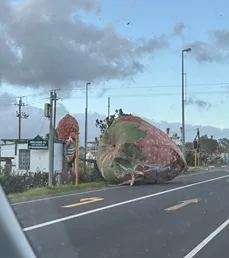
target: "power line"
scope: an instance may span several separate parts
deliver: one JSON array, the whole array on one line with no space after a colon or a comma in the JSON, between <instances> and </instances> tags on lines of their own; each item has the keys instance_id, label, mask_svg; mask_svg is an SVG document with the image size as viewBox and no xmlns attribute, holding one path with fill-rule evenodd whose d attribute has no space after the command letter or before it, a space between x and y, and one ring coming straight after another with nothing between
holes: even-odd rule
<instances>
[{"instance_id":1,"label":"power line","mask_svg":"<svg viewBox=\"0 0 229 258\"><path fill-rule=\"evenodd\" d=\"M124 94L109 94L109 97L115 98L126 97L124 98L139 97L145 97L149 96L153 97L153 96L157 97L170 96L178 96L181 94L179 93L152 93L146 92L148 93ZM180 85L156 85L154 86L142 86L114 87L110 87L106 90L111 90L116 89L120 91L126 90L130 90L133 92L134 89L138 90L147 89L152 90L155 88L169 88L180 87ZM224 90L218 90L216 91L205 91L201 92L199 91L195 91L189 92L189 96L191 94L207 94L205 95L214 94L229 94L229 89L228 91ZM189 87L212 86L220 85L222 86L228 84L229 86L229 83L214 83L210 84L205 83L207 84L191 84L187 86ZM27 105L30 105L43 102L41 101L49 99L47 97L43 97L43 98L27 101ZM34 97L40 94L45 94L46 90L45 91L38 93L31 94L23 96L22 97L22 98L29 97ZM68 90L70 90L74 92L83 90L83 88L71 89L73 88L63 88L62 91L64 92ZM106 98L108 97L104 94L104 95L99 97L97 96L90 96L90 98ZM72 97L68 99L80 99L83 97L79 96L72 96ZM103 87L96 87L95 89L100 90L98 89L103 89ZM0 100L2 99L6 99L8 98L2 97L0 95ZM53 92L58 90L56 89L51 91L53 91Z\"/></svg>"},{"instance_id":2,"label":"power line","mask_svg":"<svg viewBox=\"0 0 229 258\"><path fill-rule=\"evenodd\" d=\"M181 86L180 84L176 84L174 85L161 85L143 86L125 86L121 85L118 87L111 87L97 86L93 89L104 89L108 90L113 89L125 90L132 89L146 89L163 88L180 88ZM219 83L212 83L194 84L188 84L188 87L192 87L209 86L229 86L229 82L221 82ZM85 91L85 88L83 87L72 88L70 87L66 87L61 89L63 90L61 91L76 91L80 90L81 91Z\"/></svg>"},{"instance_id":3,"label":"power line","mask_svg":"<svg viewBox=\"0 0 229 258\"><path fill-rule=\"evenodd\" d=\"M109 94L109 97L116 98L126 98L143 97L157 97L176 96L180 96L180 93L144 93L142 94L138 92L139 93L131 94ZM194 94L203 95L214 95L229 94L229 91L209 91L211 92L204 91L202 92L198 91L192 92L194 91L190 92L189 91L189 95L196 95ZM49 98L43 98L35 101L31 101L27 102L27 106L28 104L29 106L34 104L43 103L43 100L47 100ZM95 95L91 95L90 98L102 99L105 98L107 99L107 95L101 96L99 97ZM70 99L82 99L82 96L72 96L71 98L67 98ZM64 100L63 96L62 98L58 98L58 100Z\"/></svg>"},{"instance_id":4,"label":"power line","mask_svg":"<svg viewBox=\"0 0 229 258\"><path fill-rule=\"evenodd\" d=\"M42 96L50 92L50 91L59 90L61 89L57 89L57 88L55 89L45 90L39 91L35 91L34 93L21 96L14 96L12 95L13 97L18 98L22 97L23 98L32 97L36 97L40 95L41 96ZM7 97L1 96L1 94L4 94L8 92L2 92L1 90L0 95L0 99L10 99ZM45 99L47 99L46 97Z\"/></svg>"},{"instance_id":5,"label":"power line","mask_svg":"<svg viewBox=\"0 0 229 258\"><path fill-rule=\"evenodd\" d=\"M42 113L40 118L40 120L39 118L37 125L38 123L38 126L37 135L41 135L39 134L41 133L45 123L44 115Z\"/></svg>"},{"instance_id":6,"label":"power line","mask_svg":"<svg viewBox=\"0 0 229 258\"><path fill-rule=\"evenodd\" d=\"M180 93L156 93L148 94L150 93L144 94L139 94L139 92L136 96L136 92L135 94L109 94L109 97L114 98L128 98L135 97L133 98L144 97L157 97L174 96L180 96ZM205 95L212 94L214 95L219 94L229 94L229 91L213 91L211 92L190 92L189 95L196 94L201 94ZM94 98L98 99L106 98L107 100L107 96L105 95L100 97L96 96L90 96L90 98ZM82 99L82 96L77 96L76 97L72 97L69 99Z\"/></svg>"},{"instance_id":7,"label":"power line","mask_svg":"<svg viewBox=\"0 0 229 258\"><path fill-rule=\"evenodd\" d=\"M115 89L119 90L138 89L145 89L164 88L178 88L182 87L178 84L176 85L161 85L143 86L126 86L121 85L118 87L109 87L100 86L100 85L95 87L94 89L101 90L105 89L107 90L111 90ZM211 86L228 86L229 88L229 82L220 82L218 83L212 83L194 84L190 84L189 83L188 88L192 87ZM66 91L73 91L71 92L78 91L85 91L85 87L79 87L75 88L71 87L65 87L61 89L64 93ZM37 92L23 96L21 97L32 97L40 95L43 95L51 91L49 90L42 90L44 91ZM1 97L0 95L0 99L7 99L7 97ZM53 91L57 90L61 90L59 89L50 89ZM6 93L4 92L0 92L0 94L2 93Z\"/></svg>"}]
</instances>

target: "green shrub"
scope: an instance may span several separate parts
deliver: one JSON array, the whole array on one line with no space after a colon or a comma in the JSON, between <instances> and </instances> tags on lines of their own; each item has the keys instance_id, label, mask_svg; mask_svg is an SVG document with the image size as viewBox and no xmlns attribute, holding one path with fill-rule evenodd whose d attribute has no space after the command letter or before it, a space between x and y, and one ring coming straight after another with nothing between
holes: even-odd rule
<instances>
[{"instance_id":1,"label":"green shrub","mask_svg":"<svg viewBox=\"0 0 229 258\"><path fill-rule=\"evenodd\" d=\"M21 173L10 172L5 169L0 169L0 183L6 193L6 194L21 193L33 188L38 188L48 186L48 182L49 174L46 172L37 171L36 173L27 172ZM83 168L83 163L80 163L79 168L79 183L95 182L104 181L96 166L92 169L88 169L85 175ZM75 184L75 173L70 174L64 173L54 173L53 178L53 185L68 184Z\"/></svg>"},{"instance_id":2,"label":"green shrub","mask_svg":"<svg viewBox=\"0 0 229 258\"><path fill-rule=\"evenodd\" d=\"M188 152L186 155L186 161L188 166L194 166L195 165L194 154L193 152Z\"/></svg>"}]
</instances>

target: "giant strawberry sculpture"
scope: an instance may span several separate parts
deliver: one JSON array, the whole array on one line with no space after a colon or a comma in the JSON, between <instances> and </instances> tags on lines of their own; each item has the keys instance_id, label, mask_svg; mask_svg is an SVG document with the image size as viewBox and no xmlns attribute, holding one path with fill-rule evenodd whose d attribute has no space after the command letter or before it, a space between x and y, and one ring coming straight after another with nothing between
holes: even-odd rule
<instances>
[{"instance_id":1,"label":"giant strawberry sculpture","mask_svg":"<svg viewBox=\"0 0 229 258\"><path fill-rule=\"evenodd\" d=\"M78 135L79 131L79 128L77 120L72 116L68 114L60 120L58 124L57 129L58 138L60 139L67 140L70 136L73 133Z\"/></svg>"},{"instance_id":2,"label":"giant strawberry sculpture","mask_svg":"<svg viewBox=\"0 0 229 258\"><path fill-rule=\"evenodd\" d=\"M75 159L75 152L76 140L78 139L79 129L78 123L76 119L72 116L68 114L63 118L62 118L58 124L57 129L58 138L67 141L64 147L65 162L68 164L68 171L71 171L72 169L72 165Z\"/></svg>"},{"instance_id":3,"label":"giant strawberry sculpture","mask_svg":"<svg viewBox=\"0 0 229 258\"><path fill-rule=\"evenodd\" d=\"M186 162L179 148L165 133L139 117L133 116L119 116L113 123L100 140L97 156L97 164L100 171L105 180L114 183L129 183L132 185L138 181L146 183L151 183L169 181L173 179L181 173L187 168Z\"/></svg>"}]
</instances>

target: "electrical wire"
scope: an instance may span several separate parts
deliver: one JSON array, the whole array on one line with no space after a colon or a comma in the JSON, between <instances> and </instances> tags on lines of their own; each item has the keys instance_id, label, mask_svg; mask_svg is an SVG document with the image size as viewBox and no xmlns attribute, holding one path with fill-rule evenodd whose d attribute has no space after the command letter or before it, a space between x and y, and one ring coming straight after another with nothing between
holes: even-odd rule
<instances>
[{"instance_id":1,"label":"electrical wire","mask_svg":"<svg viewBox=\"0 0 229 258\"><path fill-rule=\"evenodd\" d=\"M148 93L142 93L142 89L145 89L152 90L155 88L176 88L181 86L179 85L155 85L153 86L142 86L112 87L106 88L106 86L105 89L109 91L112 90L120 90L118 91L130 90L133 92L134 89L139 90L141 90L141 93L137 92L133 94L125 93L127 94L114 94L116 93L109 94L109 97L116 98L120 98L153 97L159 97L174 96L178 96L181 94L179 93L172 92L154 93L146 92ZM208 91L192 91L187 94L192 95L196 94L199 95L204 95L229 94L229 83L227 82L221 82L219 83L211 83L195 84L191 84L187 86L190 88L194 87L209 86L224 86L224 90ZM34 100L27 100L25 105L29 105L29 106L43 102L49 99L49 97L47 97L35 98L38 96L43 96L47 93L51 91L49 90L45 90L43 91L37 92L35 93L22 96L23 97L27 98L36 97L32 99ZM80 91L82 94L82 90L85 90L85 88L78 88L74 89L74 88L67 87L62 89L61 88L61 92L72 91L70 92L75 92ZM103 96L99 96L95 94L91 95L90 94L90 98L95 98L99 99L106 98L108 97L105 93ZM65 96L59 98L63 99L82 99L82 96L76 96L74 95L69 98L63 97ZM96 87L97 90L101 89L101 91L104 87L105 86L99 86L101 87ZM0 100L6 99L8 98L2 97L0 95ZM8 106L13 104L8 103L10 104L5 104ZM228 87L228 90L225 90L226 87Z\"/></svg>"},{"instance_id":2,"label":"electrical wire","mask_svg":"<svg viewBox=\"0 0 229 258\"><path fill-rule=\"evenodd\" d=\"M107 90L120 90L139 89L145 89L164 88L178 88L182 86L178 85L162 85L142 86L126 86L121 85L118 87L107 87L103 85L94 87L90 87L93 89L100 90L106 89ZM213 83L193 84L188 84L188 88L206 86L223 86L225 89L227 86L229 91L229 82L220 82L218 83ZM69 91L73 92L78 91L84 91L86 90L85 87L81 86L83 87L76 87L78 88L71 87L67 87L57 90L61 90L63 92ZM43 91L32 93L34 94L30 94L22 96L20 97L35 97L39 95L44 95L51 91L49 90L43 90ZM1 97L1 94L0 97L0 99L8 99L5 97ZM6 93L4 92L0 92L0 94L3 93ZM16 97L14 98L20 98L18 97L14 96Z\"/></svg>"},{"instance_id":3,"label":"electrical wire","mask_svg":"<svg viewBox=\"0 0 229 258\"><path fill-rule=\"evenodd\" d=\"M96 86L96 89L104 89L104 88L108 90L115 89L121 90L136 89L146 89L163 88L181 88L181 85L177 84L175 85L161 85L143 86L125 86L121 85L118 87L112 87L100 86ZM227 82L220 82L218 83L212 83L194 84L188 84L187 87L194 87L211 86L225 86L229 88L229 83ZM79 90L84 91L86 90L85 87L72 88L70 87L66 87L60 90L65 91L75 91ZM93 86L90 88L94 88L93 85L94 84L90 84Z\"/></svg>"}]
</instances>

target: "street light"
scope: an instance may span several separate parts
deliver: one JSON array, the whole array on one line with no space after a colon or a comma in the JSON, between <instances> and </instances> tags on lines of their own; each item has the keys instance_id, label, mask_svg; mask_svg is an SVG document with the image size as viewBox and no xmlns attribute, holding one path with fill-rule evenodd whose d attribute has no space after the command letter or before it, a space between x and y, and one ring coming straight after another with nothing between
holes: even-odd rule
<instances>
[{"instance_id":1,"label":"street light","mask_svg":"<svg viewBox=\"0 0 229 258\"><path fill-rule=\"evenodd\" d=\"M182 50L182 150L184 158L186 159L185 142L185 94L184 89L185 85L184 78L184 53L186 52L190 52L191 50L191 48L187 48Z\"/></svg>"},{"instance_id":2,"label":"street light","mask_svg":"<svg viewBox=\"0 0 229 258\"><path fill-rule=\"evenodd\" d=\"M85 138L84 147L85 151L84 160L85 158L84 165L84 173L86 173L86 162L87 146L87 139L88 123L88 86L92 84L89 82L87 83L86 84L86 100L85 115Z\"/></svg>"}]
</instances>

